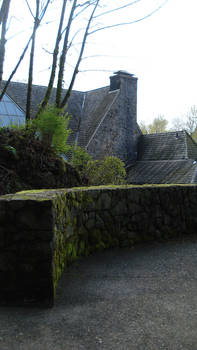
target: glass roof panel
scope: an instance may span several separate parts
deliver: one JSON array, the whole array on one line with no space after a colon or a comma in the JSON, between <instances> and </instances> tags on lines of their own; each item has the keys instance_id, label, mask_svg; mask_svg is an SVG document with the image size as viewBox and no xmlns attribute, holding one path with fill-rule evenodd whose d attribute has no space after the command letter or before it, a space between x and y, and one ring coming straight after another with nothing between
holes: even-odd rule
<instances>
[{"instance_id":1,"label":"glass roof panel","mask_svg":"<svg viewBox=\"0 0 197 350\"><path fill-rule=\"evenodd\" d=\"M4 103L0 103L0 115L6 115L7 113L7 109L6 111L5 104Z\"/></svg>"},{"instance_id":2,"label":"glass roof panel","mask_svg":"<svg viewBox=\"0 0 197 350\"><path fill-rule=\"evenodd\" d=\"M0 102L0 127L3 126L9 126L12 124L25 124L25 113L20 108L9 96L5 94Z\"/></svg>"},{"instance_id":3,"label":"glass roof panel","mask_svg":"<svg viewBox=\"0 0 197 350\"><path fill-rule=\"evenodd\" d=\"M11 101L10 100L9 98L5 93L2 99L2 101L7 102Z\"/></svg>"}]
</instances>

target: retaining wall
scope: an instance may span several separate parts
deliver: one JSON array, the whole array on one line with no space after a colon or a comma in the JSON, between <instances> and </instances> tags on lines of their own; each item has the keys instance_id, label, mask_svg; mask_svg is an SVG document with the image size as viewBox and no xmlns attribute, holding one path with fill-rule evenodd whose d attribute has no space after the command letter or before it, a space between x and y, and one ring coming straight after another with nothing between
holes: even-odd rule
<instances>
[{"instance_id":1,"label":"retaining wall","mask_svg":"<svg viewBox=\"0 0 197 350\"><path fill-rule=\"evenodd\" d=\"M189 233L195 233L197 229L197 186L193 185L152 185L148 186L132 186L81 188L60 190L27 191L0 197L0 305L31 305L52 306L54 301L58 281L65 267L77 257L90 254L95 250L117 246L126 247L141 241Z\"/></svg>"}]
</instances>

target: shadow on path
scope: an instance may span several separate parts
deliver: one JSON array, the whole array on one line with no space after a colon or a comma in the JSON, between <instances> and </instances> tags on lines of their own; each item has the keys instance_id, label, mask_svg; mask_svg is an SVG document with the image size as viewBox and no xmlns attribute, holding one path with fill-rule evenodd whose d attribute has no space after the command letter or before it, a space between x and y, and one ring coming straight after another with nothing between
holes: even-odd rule
<instances>
[{"instance_id":1,"label":"shadow on path","mask_svg":"<svg viewBox=\"0 0 197 350\"><path fill-rule=\"evenodd\" d=\"M144 350L157 350L161 349L180 350L195 350L197 346L197 236L188 236L162 243L151 243L138 246L132 249L109 250L81 260L76 263L65 272L59 286L55 305L53 309L9 308L0 308L0 350L79 350L96 349L111 350L125 350L129 349Z\"/></svg>"}]
</instances>

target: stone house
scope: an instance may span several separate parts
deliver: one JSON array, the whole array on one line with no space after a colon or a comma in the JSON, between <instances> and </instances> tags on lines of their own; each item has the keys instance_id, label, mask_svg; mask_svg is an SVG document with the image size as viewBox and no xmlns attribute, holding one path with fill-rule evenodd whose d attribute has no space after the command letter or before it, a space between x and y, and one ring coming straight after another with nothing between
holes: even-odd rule
<instances>
[{"instance_id":1,"label":"stone house","mask_svg":"<svg viewBox=\"0 0 197 350\"><path fill-rule=\"evenodd\" d=\"M137 123L137 78L133 75L123 71L118 71L111 77L109 86L85 92L73 91L69 100L67 109L72 116L70 123L70 127L73 131L69 141L72 143L77 140L78 145L84 148L96 159L101 159L107 155L113 155L118 157L125 162L128 176L128 182L133 184L156 183L197 183L197 145L185 131L170 132L158 134L143 135ZM5 98L11 99L15 105L23 114L23 118L25 118L25 105L26 101L27 85L23 83L10 82ZM32 116L35 115L38 105L42 101L46 88L42 86L38 86L34 85L32 91ZM0 103L0 121L4 120L4 115L2 114L1 101ZM52 103L55 98L55 89L54 87L50 102ZM15 115L15 120L22 117Z\"/></svg>"}]
</instances>

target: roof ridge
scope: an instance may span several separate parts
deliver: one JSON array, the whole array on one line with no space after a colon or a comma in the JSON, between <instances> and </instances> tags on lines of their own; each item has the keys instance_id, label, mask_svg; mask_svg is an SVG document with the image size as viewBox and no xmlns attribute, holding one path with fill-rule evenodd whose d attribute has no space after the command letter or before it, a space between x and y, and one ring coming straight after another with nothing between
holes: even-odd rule
<instances>
[{"instance_id":1,"label":"roof ridge","mask_svg":"<svg viewBox=\"0 0 197 350\"><path fill-rule=\"evenodd\" d=\"M27 88L28 84L24 82L10 81L9 86L10 84L19 85L25 85ZM47 89L48 85L32 84L32 87L35 87ZM86 91L74 90L71 91L73 92L84 93L82 94L86 93ZM67 91L68 89L63 88L62 91ZM1 82L5 83L8 81L4 80ZM52 89L56 89L55 90L58 88L54 86L53 87ZM89 90L92 91L94 90Z\"/></svg>"},{"instance_id":2,"label":"roof ridge","mask_svg":"<svg viewBox=\"0 0 197 350\"><path fill-rule=\"evenodd\" d=\"M173 134L180 133L184 133L185 130L180 130L178 131L173 131L159 132L144 134L141 135L144 136L148 136L157 135L161 135L164 134L162 135Z\"/></svg>"}]
</instances>

